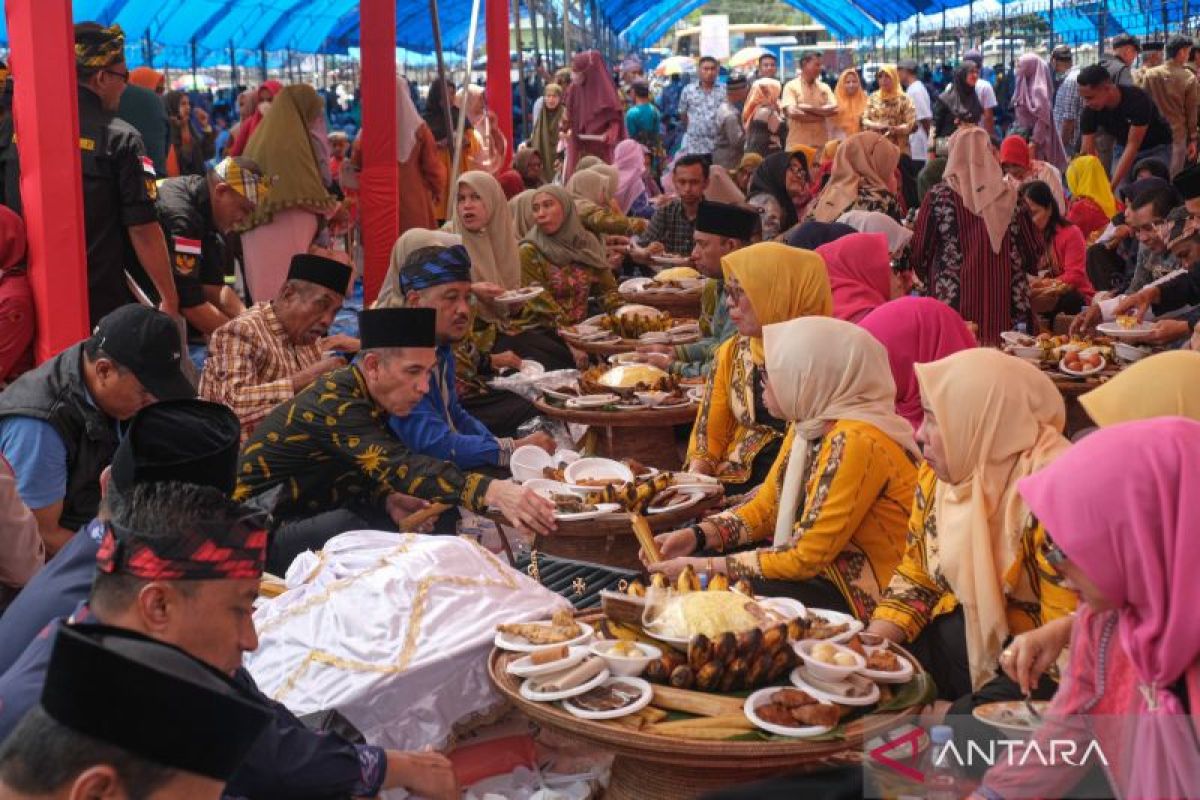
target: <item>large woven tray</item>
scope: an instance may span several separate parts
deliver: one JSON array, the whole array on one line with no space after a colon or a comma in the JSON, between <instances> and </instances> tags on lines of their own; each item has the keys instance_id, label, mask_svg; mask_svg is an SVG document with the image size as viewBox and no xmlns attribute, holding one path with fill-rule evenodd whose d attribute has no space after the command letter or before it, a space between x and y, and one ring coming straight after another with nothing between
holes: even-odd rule
<instances>
[{"instance_id":1,"label":"large woven tray","mask_svg":"<svg viewBox=\"0 0 1200 800\"><path fill-rule=\"evenodd\" d=\"M619 291L619 295L625 302L647 305L670 313L672 317L681 318L694 318L700 316L703 288L697 288L692 290L656 291L652 290L640 291Z\"/></svg>"}]
</instances>

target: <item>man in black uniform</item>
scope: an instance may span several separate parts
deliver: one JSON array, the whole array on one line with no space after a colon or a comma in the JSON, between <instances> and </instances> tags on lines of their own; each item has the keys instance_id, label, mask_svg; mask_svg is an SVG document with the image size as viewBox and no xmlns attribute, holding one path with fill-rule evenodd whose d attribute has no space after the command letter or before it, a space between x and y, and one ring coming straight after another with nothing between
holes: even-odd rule
<instances>
[{"instance_id":1,"label":"man in black uniform","mask_svg":"<svg viewBox=\"0 0 1200 800\"><path fill-rule=\"evenodd\" d=\"M75 41L85 230L88 272L89 326L95 326L104 315L135 299L126 281L126 269L136 278L148 276L161 301L160 309L170 314L178 313L178 298L172 277L166 244L154 210L155 172L136 129L114 116L129 77L124 57L125 36L117 24L105 29L96 23L86 22L75 25ZM5 195L5 203L21 214L17 162L17 136L7 152Z\"/></svg>"},{"instance_id":2,"label":"man in black uniform","mask_svg":"<svg viewBox=\"0 0 1200 800\"><path fill-rule=\"evenodd\" d=\"M259 168L250 158L225 158L204 176L190 175L167 179L159 183L156 203L157 213L169 246L181 313L191 326L206 336L245 311L245 307L232 288L225 285L226 254L224 236L247 220L268 189Z\"/></svg>"}]
</instances>

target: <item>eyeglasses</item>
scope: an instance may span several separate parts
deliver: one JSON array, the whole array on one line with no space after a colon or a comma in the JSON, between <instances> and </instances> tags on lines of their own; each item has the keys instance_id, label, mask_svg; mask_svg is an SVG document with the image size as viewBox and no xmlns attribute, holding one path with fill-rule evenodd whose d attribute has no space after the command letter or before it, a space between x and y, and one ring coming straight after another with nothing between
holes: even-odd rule
<instances>
[{"instance_id":1,"label":"eyeglasses","mask_svg":"<svg viewBox=\"0 0 1200 800\"><path fill-rule=\"evenodd\" d=\"M1068 560L1066 555L1054 542L1047 531L1045 532L1043 540L1041 544L1041 553L1049 565L1056 568Z\"/></svg>"},{"instance_id":2,"label":"eyeglasses","mask_svg":"<svg viewBox=\"0 0 1200 800\"><path fill-rule=\"evenodd\" d=\"M130 78L130 74L128 71L120 72L108 69L104 69L103 72L118 78L123 83L128 83Z\"/></svg>"},{"instance_id":3,"label":"eyeglasses","mask_svg":"<svg viewBox=\"0 0 1200 800\"><path fill-rule=\"evenodd\" d=\"M802 165L796 164L798 165L790 165L787 167L787 171L796 177L807 178L808 174L806 169Z\"/></svg>"}]
</instances>

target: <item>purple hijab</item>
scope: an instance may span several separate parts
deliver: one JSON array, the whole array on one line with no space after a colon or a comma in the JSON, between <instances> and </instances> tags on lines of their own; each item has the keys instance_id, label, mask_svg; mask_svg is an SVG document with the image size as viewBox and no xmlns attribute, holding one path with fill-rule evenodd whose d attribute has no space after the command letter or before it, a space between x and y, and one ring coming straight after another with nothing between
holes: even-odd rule
<instances>
[{"instance_id":1,"label":"purple hijab","mask_svg":"<svg viewBox=\"0 0 1200 800\"><path fill-rule=\"evenodd\" d=\"M1049 65L1035 53L1025 53L1018 61L1016 68L1017 84L1013 103L1018 126L1030 131L1032 140L1036 147L1036 157L1052 164L1062 172L1067 166L1067 156L1053 118L1054 98L1053 79Z\"/></svg>"}]
</instances>

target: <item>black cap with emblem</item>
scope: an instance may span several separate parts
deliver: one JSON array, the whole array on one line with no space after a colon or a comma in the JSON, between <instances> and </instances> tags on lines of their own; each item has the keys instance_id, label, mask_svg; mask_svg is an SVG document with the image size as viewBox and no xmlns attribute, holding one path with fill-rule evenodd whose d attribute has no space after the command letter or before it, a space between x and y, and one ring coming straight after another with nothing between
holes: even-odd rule
<instances>
[{"instance_id":1,"label":"black cap with emblem","mask_svg":"<svg viewBox=\"0 0 1200 800\"><path fill-rule=\"evenodd\" d=\"M127 304L116 309L100 319L93 333L93 339L98 340L99 348L119 365L130 370L147 390L159 400L185 399L195 397L195 388L181 370L182 358L189 357L182 352L181 335L176 323L166 313L138 304Z\"/></svg>"}]
</instances>

